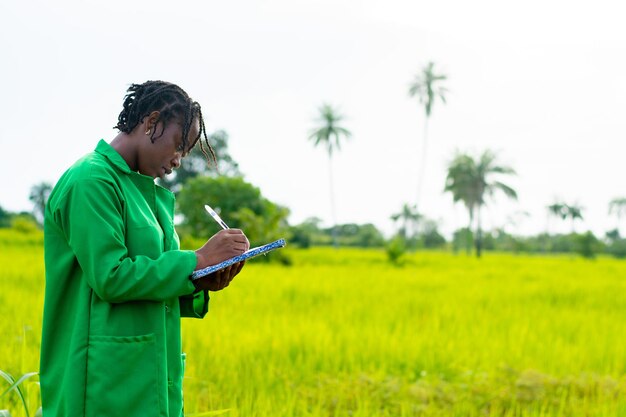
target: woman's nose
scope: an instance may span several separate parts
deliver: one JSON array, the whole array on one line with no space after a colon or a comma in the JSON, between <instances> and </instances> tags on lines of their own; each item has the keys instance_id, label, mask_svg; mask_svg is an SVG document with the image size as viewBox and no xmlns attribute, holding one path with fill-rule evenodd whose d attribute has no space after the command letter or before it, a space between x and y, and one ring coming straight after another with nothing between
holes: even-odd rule
<instances>
[{"instance_id":1,"label":"woman's nose","mask_svg":"<svg viewBox=\"0 0 626 417\"><path fill-rule=\"evenodd\" d=\"M171 162L173 168L177 168L180 167L182 156L178 153L177 153Z\"/></svg>"}]
</instances>

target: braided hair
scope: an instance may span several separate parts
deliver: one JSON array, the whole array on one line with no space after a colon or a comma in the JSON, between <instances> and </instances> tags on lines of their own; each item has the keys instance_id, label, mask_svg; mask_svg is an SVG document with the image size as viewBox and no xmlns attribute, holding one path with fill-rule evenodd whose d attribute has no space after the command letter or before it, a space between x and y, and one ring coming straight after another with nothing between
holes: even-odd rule
<instances>
[{"instance_id":1,"label":"braided hair","mask_svg":"<svg viewBox=\"0 0 626 417\"><path fill-rule=\"evenodd\" d=\"M129 133L153 111L160 111L159 119L162 123L162 129L158 136L155 128L151 134L150 139L152 143L162 135L168 122L177 119L182 125L183 149L191 150L199 140L201 150L209 164L211 160L217 165L215 153L209 142L201 110L200 104L192 100L184 90L172 83L161 81L148 81L142 84L131 84L124 99L123 108L118 117L118 122L115 128L124 133ZM192 144L188 144L188 137L192 124L195 119L199 120L200 128L197 137L193 138Z\"/></svg>"}]
</instances>

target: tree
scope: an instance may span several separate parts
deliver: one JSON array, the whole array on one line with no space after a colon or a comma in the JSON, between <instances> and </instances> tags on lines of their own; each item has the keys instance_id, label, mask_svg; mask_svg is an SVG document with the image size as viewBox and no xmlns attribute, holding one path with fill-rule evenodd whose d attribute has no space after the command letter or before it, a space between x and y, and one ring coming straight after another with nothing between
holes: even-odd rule
<instances>
[{"instance_id":1,"label":"tree","mask_svg":"<svg viewBox=\"0 0 626 417\"><path fill-rule=\"evenodd\" d=\"M626 214L626 200L625 196L620 198L615 198L609 202L609 215L615 215L617 219L616 229L620 229L619 228L621 222L621 218Z\"/></svg>"},{"instance_id":2,"label":"tree","mask_svg":"<svg viewBox=\"0 0 626 417\"><path fill-rule=\"evenodd\" d=\"M547 207L548 213L548 220L550 216L551 216L564 220L566 219L568 215L567 208L567 204L560 202L557 201ZM549 227L547 233L549 234Z\"/></svg>"},{"instance_id":3,"label":"tree","mask_svg":"<svg viewBox=\"0 0 626 417\"><path fill-rule=\"evenodd\" d=\"M322 221L320 218L314 217L310 217L300 224L289 227L290 236L289 241L292 244L302 248L309 248L312 244L315 236L321 233L319 226Z\"/></svg>"},{"instance_id":4,"label":"tree","mask_svg":"<svg viewBox=\"0 0 626 417\"><path fill-rule=\"evenodd\" d=\"M486 198L494 195L496 191L500 191L510 198L517 199L517 192L509 186L497 180L491 179L495 175L512 175L516 173L512 168L498 164L494 153L486 149L477 160L467 154L458 153L449 165L444 191L452 193L454 203L461 201L467 208L469 215L469 230L471 228L476 215L476 228L475 245L477 257L481 257L482 243L482 235L480 209L486 204Z\"/></svg>"},{"instance_id":5,"label":"tree","mask_svg":"<svg viewBox=\"0 0 626 417\"><path fill-rule=\"evenodd\" d=\"M210 143L215 153L217 161L217 167L210 167L207 162L207 158L202 151L198 143L187 156L181 160L181 166L175 170L173 175L159 180L161 184L176 193L180 191L184 183L190 179L201 175L214 177L218 175L231 176L241 176L238 163L232 158L228 150L228 141L229 137L226 131L222 130L218 130L208 137Z\"/></svg>"},{"instance_id":6,"label":"tree","mask_svg":"<svg viewBox=\"0 0 626 417\"><path fill-rule=\"evenodd\" d=\"M206 239L220 230L219 225L204 211L204 204L211 205L231 228L240 228L244 230L253 247L285 236L287 232L287 217L289 213L288 209L275 204L263 197L259 189L246 182L240 177L220 177L214 178L202 176L198 176L187 181L177 197L180 212L184 218L180 227L181 231L194 237Z\"/></svg>"},{"instance_id":7,"label":"tree","mask_svg":"<svg viewBox=\"0 0 626 417\"><path fill-rule=\"evenodd\" d=\"M339 240L342 246L365 247L378 247L383 246L385 240L381 233L373 224L369 223L365 224L348 223L335 226L338 230Z\"/></svg>"},{"instance_id":8,"label":"tree","mask_svg":"<svg viewBox=\"0 0 626 417\"><path fill-rule=\"evenodd\" d=\"M550 214L563 220L567 218L567 204L558 202L555 202L547 207L548 210Z\"/></svg>"},{"instance_id":9,"label":"tree","mask_svg":"<svg viewBox=\"0 0 626 417\"><path fill-rule=\"evenodd\" d=\"M581 221L583 218L582 213L584 209L580 205L576 204L571 205L563 202L555 202L547 207L549 214L562 220L565 220L569 217L572 221L572 233L575 232L574 228L576 220L580 219Z\"/></svg>"},{"instance_id":10,"label":"tree","mask_svg":"<svg viewBox=\"0 0 626 417\"><path fill-rule=\"evenodd\" d=\"M567 205L566 208L567 217L569 217L572 221L572 233L575 233L575 221L579 219L579 220L583 220L583 216L582 213L584 209L583 207L577 204L573 204L575 205Z\"/></svg>"},{"instance_id":11,"label":"tree","mask_svg":"<svg viewBox=\"0 0 626 417\"><path fill-rule=\"evenodd\" d=\"M5 210L0 206L0 228L5 228L10 226L10 222L13 214Z\"/></svg>"},{"instance_id":12,"label":"tree","mask_svg":"<svg viewBox=\"0 0 626 417\"><path fill-rule=\"evenodd\" d=\"M399 222L401 225L398 231L399 235L407 241L417 235L419 221L422 219L422 215L417 210L417 205L410 206L409 204L405 203L402 207L401 211L395 214L390 217L394 223Z\"/></svg>"},{"instance_id":13,"label":"tree","mask_svg":"<svg viewBox=\"0 0 626 417\"><path fill-rule=\"evenodd\" d=\"M563 221L567 218L567 204L559 201L555 201L555 202L548 206L547 207L546 235L550 237L550 220L552 216ZM550 238L545 240L546 245L549 244ZM545 250L548 250L547 246L546 246Z\"/></svg>"},{"instance_id":14,"label":"tree","mask_svg":"<svg viewBox=\"0 0 626 417\"><path fill-rule=\"evenodd\" d=\"M421 221L422 225L421 228L420 239L422 243L425 248L436 248L444 246L446 243L445 237L440 234L438 229L439 225L436 221L430 219L426 219Z\"/></svg>"},{"instance_id":15,"label":"tree","mask_svg":"<svg viewBox=\"0 0 626 417\"><path fill-rule=\"evenodd\" d=\"M427 158L428 130L428 123L435 100L439 99L444 103L446 103L445 95L447 88L437 85L442 81L447 80L447 75L443 74L436 74L434 70L434 62L429 62L415 77L414 81L409 85L409 97L417 96L420 102L424 107L425 113L424 134L423 141L422 158L418 180L416 202L417 206L419 207L423 181L424 181L425 169Z\"/></svg>"},{"instance_id":16,"label":"tree","mask_svg":"<svg viewBox=\"0 0 626 417\"><path fill-rule=\"evenodd\" d=\"M29 199L34 205L33 210L33 214L37 221L41 224L43 224L44 217L45 211L45 206L53 187L50 183L45 182L41 182L41 183L33 185L30 190Z\"/></svg>"},{"instance_id":17,"label":"tree","mask_svg":"<svg viewBox=\"0 0 626 417\"><path fill-rule=\"evenodd\" d=\"M317 120L318 126L312 130L309 139L314 141L314 146L322 145L327 149L329 160L329 174L331 213L333 228L333 241L335 246L337 246L336 214L335 210L334 189L332 165L332 155L335 150L340 150L341 141L343 137L347 139L351 137L351 132L338 124L345 118L328 104L323 104L319 109L319 115Z\"/></svg>"}]
</instances>

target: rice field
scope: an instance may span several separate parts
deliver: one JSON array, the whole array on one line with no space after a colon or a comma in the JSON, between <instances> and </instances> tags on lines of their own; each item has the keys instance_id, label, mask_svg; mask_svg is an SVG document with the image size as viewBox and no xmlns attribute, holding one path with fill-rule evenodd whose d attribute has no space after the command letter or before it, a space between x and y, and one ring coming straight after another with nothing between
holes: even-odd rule
<instances>
[{"instance_id":1,"label":"rice field","mask_svg":"<svg viewBox=\"0 0 626 417\"><path fill-rule=\"evenodd\" d=\"M184 319L183 343L186 354L185 407L187 415L260 416L626 416L626 262L603 257L592 261L570 256L537 256L488 253L481 259L441 252L419 252L408 256L403 267L392 267L381 250L315 248L308 250L287 249L294 265L288 266L251 260L227 290L212 295L209 313L204 320ZM17 239L0 230L0 335L0 369L17 376L38 369L44 277L41 238L25 235ZM9 409L14 417L24 415L17 397L12 393L0 398L0 409ZM40 403L36 378L24 382L32 415Z\"/></svg>"}]
</instances>

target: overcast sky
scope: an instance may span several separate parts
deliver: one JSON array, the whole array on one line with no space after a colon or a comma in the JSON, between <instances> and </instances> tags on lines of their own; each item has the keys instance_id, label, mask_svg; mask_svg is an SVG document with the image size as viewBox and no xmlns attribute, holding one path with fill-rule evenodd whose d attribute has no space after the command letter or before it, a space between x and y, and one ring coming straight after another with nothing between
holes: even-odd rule
<instances>
[{"instance_id":1,"label":"overcast sky","mask_svg":"<svg viewBox=\"0 0 626 417\"><path fill-rule=\"evenodd\" d=\"M511 233L529 234L545 230L570 231L571 224L547 223L546 206L558 199L583 205L585 221L575 226L578 231L590 229L601 235L618 221L608 216L608 201L626 195L626 177L623 173L626 125L626 11L619 1L529 1L521 2L485 1L219 1L6 1L0 2L0 78L2 85L0 136L1 169L0 207L11 210L29 210L28 189L40 181L54 182L71 163L94 148L100 137L110 141L128 84L159 78L177 83L202 105L210 130L223 129L229 133L231 153L250 182L259 187L266 197L291 209L291 224L316 215L330 225L327 153L307 140L319 106L326 101L339 109L352 136L333 160L338 222L373 223L387 232L393 230L389 217L405 203L415 201L425 113L416 100L408 97L408 85L420 68L433 60L436 70L447 74L447 104L436 103L429 124L429 146L421 211L439 221L445 233L467 224L465 208L454 206L450 195L443 194L446 167L456 150L478 153L488 148L497 152L501 163L512 166L519 175L504 180L519 192L517 203L498 197L483 212L486 228L506 226Z\"/></svg>"}]
</instances>

